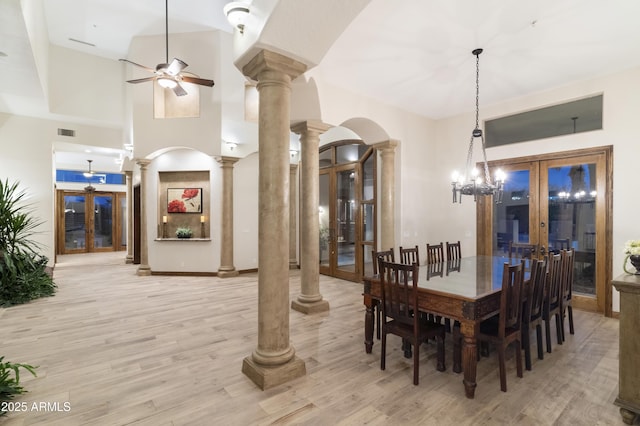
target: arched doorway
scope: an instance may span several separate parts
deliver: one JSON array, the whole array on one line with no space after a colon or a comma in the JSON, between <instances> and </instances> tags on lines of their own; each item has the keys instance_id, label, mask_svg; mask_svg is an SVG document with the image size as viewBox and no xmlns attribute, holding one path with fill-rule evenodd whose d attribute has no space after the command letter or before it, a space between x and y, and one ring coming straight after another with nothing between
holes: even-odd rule
<instances>
[{"instance_id":1,"label":"arched doorway","mask_svg":"<svg viewBox=\"0 0 640 426\"><path fill-rule=\"evenodd\" d=\"M371 252L376 245L376 160L375 149L358 140L344 140L321 146L319 152L319 210L320 232L320 273L353 281L360 281L363 274L371 267Z\"/></svg>"}]
</instances>

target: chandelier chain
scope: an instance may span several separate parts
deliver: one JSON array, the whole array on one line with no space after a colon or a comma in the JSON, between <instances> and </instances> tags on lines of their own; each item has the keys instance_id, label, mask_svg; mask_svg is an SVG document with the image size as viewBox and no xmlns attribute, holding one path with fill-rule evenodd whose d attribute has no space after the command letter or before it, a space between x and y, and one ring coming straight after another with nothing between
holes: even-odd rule
<instances>
[{"instance_id":1,"label":"chandelier chain","mask_svg":"<svg viewBox=\"0 0 640 426\"><path fill-rule=\"evenodd\" d=\"M475 128L479 130L479 52L476 56L476 100L475 98L476 106L476 119Z\"/></svg>"}]
</instances>

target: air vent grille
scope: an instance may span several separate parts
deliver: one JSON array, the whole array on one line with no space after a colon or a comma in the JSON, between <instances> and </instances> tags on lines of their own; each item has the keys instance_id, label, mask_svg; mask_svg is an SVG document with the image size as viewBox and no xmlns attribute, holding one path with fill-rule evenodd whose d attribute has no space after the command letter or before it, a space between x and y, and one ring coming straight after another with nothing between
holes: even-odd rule
<instances>
[{"instance_id":1,"label":"air vent grille","mask_svg":"<svg viewBox=\"0 0 640 426\"><path fill-rule=\"evenodd\" d=\"M61 136L75 137L75 130L68 129L58 128L57 134Z\"/></svg>"}]
</instances>

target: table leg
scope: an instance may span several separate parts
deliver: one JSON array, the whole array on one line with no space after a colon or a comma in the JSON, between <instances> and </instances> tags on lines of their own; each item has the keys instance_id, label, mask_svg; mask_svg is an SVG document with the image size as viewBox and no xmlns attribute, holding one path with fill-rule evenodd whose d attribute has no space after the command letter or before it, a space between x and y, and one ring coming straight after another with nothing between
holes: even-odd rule
<instances>
[{"instance_id":1,"label":"table leg","mask_svg":"<svg viewBox=\"0 0 640 426\"><path fill-rule=\"evenodd\" d=\"M372 353L373 338L374 318L373 311L373 307L372 300L365 300L365 343L365 349L366 353Z\"/></svg>"},{"instance_id":2,"label":"table leg","mask_svg":"<svg viewBox=\"0 0 640 426\"><path fill-rule=\"evenodd\" d=\"M476 385L477 353L476 328L475 324L461 324L461 331L463 335L464 343L462 357L462 361L464 373L463 383L465 387L465 394L467 398L474 399Z\"/></svg>"}]
</instances>

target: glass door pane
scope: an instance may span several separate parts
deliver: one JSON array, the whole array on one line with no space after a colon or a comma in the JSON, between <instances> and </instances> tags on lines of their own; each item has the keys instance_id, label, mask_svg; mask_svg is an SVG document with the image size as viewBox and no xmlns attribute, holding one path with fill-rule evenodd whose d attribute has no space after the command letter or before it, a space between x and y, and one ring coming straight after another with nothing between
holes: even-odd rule
<instances>
[{"instance_id":1,"label":"glass door pane","mask_svg":"<svg viewBox=\"0 0 640 426\"><path fill-rule=\"evenodd\" d=\"M504 185L503 202L499 204L493 204L493 256L508 256L509 242L522 243L532 243L531 238L530 226L531 222L530 207L531 181L531 170L528 168L523 170L513 169L507 171L507 178Z\"/></svg>"},{"instance_id":2,"label":"glass door pane","mask_svg":"<svg viewBox=\"0 0 640 426\"><path fill-rule=\"evenodd\" d=\"M548 180L548 247L550 251L558 252L563 249L575 248L575 262L573 292L588 295L596 295L595 279L596 275L596 198L597 194L596 185L596 163L577 163L548 168L547 172Z\"/></svg>"},{"instance_id":3,"label":"glass door pane","mask_svg":"<svg viewBox=\"0 0 640 426\"><path fill-rule=\"evenodd\" d=\"M65 251L84 251L86 246L86 234L85 211L85 196L79 195L66 195L64 198L64 224L65 230L64 237Z\"/></svg>"},{"instance_id":4,"label":"glass door pane","mask_svg":"<svg viewBox=\"0 0 640 426\"><path fill-rule=\"evenodd\" d=\"M330 177L329 173L323 173L319 175L319 222L320 268L322 273L326 274L330 274L330 260L332 229L330 221Z\"/></svg>"},{"instance_id":5,"label":"glass door pane","mask_svg":"<svg viewBox=\"0 0 640 426\"><path fill-rule=\"evenodd\" d=\"M337 246L337 268L342 271L353 273L356 271L355 255L356 233L356 213L355 170L351 168L336 172L336 200Z\"/></svg>"},{"instance_id":6,"label":"glass door pane","mask_svg":"<svg viewBox=\"0 0 640 426\"><path fill-rule=\"evenodd\" d=\"M93 248L97 249L104 248L112 249L113 229L113 195L94 195L93 200Z\"/></svg>"}]
</instances>

